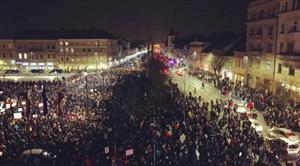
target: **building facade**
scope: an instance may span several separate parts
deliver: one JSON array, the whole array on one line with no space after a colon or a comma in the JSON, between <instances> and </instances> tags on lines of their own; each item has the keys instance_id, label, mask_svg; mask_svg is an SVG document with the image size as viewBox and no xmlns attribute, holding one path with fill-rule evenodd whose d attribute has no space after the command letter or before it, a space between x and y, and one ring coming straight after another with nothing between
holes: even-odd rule
<instances>
[{"instance_id":1,"label":"building facade","mask_svg":"<svg viewBox=\"0 0 300 166\"><path fill-rule=\"evenodd\" d=\"M12 68L15 66L16 50L15 51L14 41L9 39L5 40L0 40L0 70L4 70Z\"/></svg>"},{"instance_id":2,"label":"building facade","mask_svg":"<svg viewBox=\"0 0 300 166\"><path fill-rule=\"evenodd\" d=\"M244 82L252 87L263 87L274 92L287 91L293 92L293 98L299 98L300 94L300 45L300 0L256 0L249 3L248 8L246 51L242 56L235 54L233 58L237 63L243 57L242 59L248 59L246 65L242 66L246 69L242 70L233 67L233 71L238 73L238 70L244 72Z\"/></svg>"},{"instance_id":3,"label":"building facade","mask_svg":"<svg viewBox=\"0 0 300 166\"><path fill-rule=\"evenodd\" d=\"M63 69L67 71L87 69L94 69L107 68L118 58L120 47L117 40L107 39L58 39L48 40L44 39L16 40L8 39L10 40L0 40L0 70L4 71L10 69L18 69L22 71L28 71L34 69L41 69L47 71L54 69Z\"/></svg>"}]
</instances>

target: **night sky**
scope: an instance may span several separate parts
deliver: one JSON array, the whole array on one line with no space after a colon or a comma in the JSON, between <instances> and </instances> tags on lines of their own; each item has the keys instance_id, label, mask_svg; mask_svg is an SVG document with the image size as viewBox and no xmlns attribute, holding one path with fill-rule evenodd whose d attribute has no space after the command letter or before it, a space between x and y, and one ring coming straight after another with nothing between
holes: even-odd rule
<instances>
[{"instance_id":1,"label":"night sky","mask_svg":"<svg viewBox=\"0 0 300 166\"><path fill-rule=\"evenodd\" d=\"M103 29L116 35L120 35L132 40L139 39L149 39L150 37L155 40L161 39L166 36L167 32L171 27L177 31L182 36L186 36L196 34L207 34L213 32L221 32L229 30L233 31L242 32L245 26L246 8L248 0L6 0L1 2L0 9L0 34L9 35L24 29L37 30L56 30L60 28L69 29L83 29L96 28Z\"/></svg>"}]
</instances>

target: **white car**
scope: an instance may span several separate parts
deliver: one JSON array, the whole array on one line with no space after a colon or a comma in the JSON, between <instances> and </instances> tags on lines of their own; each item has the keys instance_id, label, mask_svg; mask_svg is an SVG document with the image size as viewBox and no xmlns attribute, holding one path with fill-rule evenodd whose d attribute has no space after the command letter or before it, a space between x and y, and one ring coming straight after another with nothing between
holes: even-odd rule
<instances>
[{"instance_id":1,"label":"white car","mask_svg":"<svg viewBox=\"0 0 300 166\"><path fill-rule=\"evenodd\" d=\"M236 112L241 113L246 113L247 111L245 107L241 107L239 106L238 105L237 110Z\"/></svg>"},{"instance_id":2,"label":"white car","mask_svg":"<svg viewBox=\"0 0 300 166\"><path fill-rule=\"evenodd\" d=\"M251 125L251 127L255 129L257 133L262 133L263 131L263 126L261 124L260 125L258 121L254 119L250 119Z\"/></svg>"},{"instance_id":3,"label":"white car","mask_svg":"<svg viewBox=\"0 0 300 166\"><path fill-rule=\"evenodd\" d=\"M281 137L289 139L291 141L296 142L294 143L299 143L299 136L297 136L294 132L289 129L283 128L278 128L274 127L270 129L269 128L268 133L269 137L274 138L283 138Z\"/></svg>"},{"instance_id":4,"label":"white car","mask_svg":"<svg viewBox=\"0 0 300 166\"><path fill-rule=\"evenodd\" d=\"M270 142L269 142L272 149L273 150L278 150L284 154L285 152L288 155L292 156L296 155L297 156L300 150L299 145L296 143L286 138L282 137L280 138L278 138L270 140Z\"/></svg>"},{"instance_id":5,"label":"white car","mask_svg":"<svg viewBox=\"0 0 300 166\"><path fill-rule=\"evenodd\" d=\"M235 103L237 106L237 112L240 113L246 113L247 111L245 102L241 101L237 101L239 102Z\"/></svg>"}]
</instances>

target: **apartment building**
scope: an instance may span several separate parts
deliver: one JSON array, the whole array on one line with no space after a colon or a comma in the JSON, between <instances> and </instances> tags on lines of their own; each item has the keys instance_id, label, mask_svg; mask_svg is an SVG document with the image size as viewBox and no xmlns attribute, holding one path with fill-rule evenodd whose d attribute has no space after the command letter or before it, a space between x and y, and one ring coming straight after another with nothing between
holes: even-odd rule
<instances>
[{"instance_id":1,"label":"apartment building","mask_svg":"<svg viewBox=\"0 0 300 166\"><path fill-rule=\"evenodd\" d=\"M277 43L276 60L275 77L277 89L284 88L282 89L297 93L296 94L296 98L300 96L300 36L300 0L279 0L278 3L279 7L278 14L278 36Z\"/></svg>"},{"instance_id":2,"label":"apartment building","mask_svg":"<svg viewBox=\"0 0 300 166\"><path fill-rule=\"evenodd\" d=\"M54 69L63 69L69 71L73 70L92 69L107 68L112 62L116 60L120 50L121 49L119 45L117 40L109 39L71 39L66 39L10 39L0 40L0 70L17 69L24 71L28 71L32 69L42 69L48 71Z\"/></svg>"},{"instance_id":3,"label":"apartment building","mask_svg":"<svg viewBox=\"0 0 300 166\"><path fill-rule=\"evenodd\" d=\"M248 62L246 66L247 68L244 75L247 75L246 83L253 87L262 87L274 91L291 91L300 96L300 80L298 79L300 75L300 17L300 0L256 0L249 3L248 8L247 30L246 51Z\"/></svg>"}]
</instances>

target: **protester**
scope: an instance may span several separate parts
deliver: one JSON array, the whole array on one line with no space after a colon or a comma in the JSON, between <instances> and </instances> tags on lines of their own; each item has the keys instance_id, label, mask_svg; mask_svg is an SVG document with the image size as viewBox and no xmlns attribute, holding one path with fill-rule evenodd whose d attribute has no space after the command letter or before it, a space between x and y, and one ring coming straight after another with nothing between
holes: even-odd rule
<instances>
[{"instance_id":1,"label":"protester","mask_svg":"<svg viewBox=\"0 0 300 166\"><path fill-rule=\"evenodd\" d=\"M259 111L263 112L264 117L266 121L270 126L274 126L288 128L294 131L300 132L300 103L296 103L295 101L291 101L284 103L281 101L282 99L274 97L271 92L261 88L255 89L242 85L242 81L232 82L227 78L222 79L215 74L206 71L201 71L194 75L199 75L199 78L209 83L217 82L216 87L220 88L222 96L228 96L230 92L234 95L232 96L252 104L252 107Z\"/></svg>"},{"instance_id":2,"label":"protester","mask_svg":"<svg viewBox=\"0 0 300 166\"><path fill-rule=\"evenodd\" d=\"M191 93L187 96L180 92L177 86L167 79L162 79L150 71L133 71L122 68L103 73L85 74L79 74L71 78L49 82L0 82L3 93L0 100L9 101L13 99L17 100L17 105L1 115L0 126L1 130L0 137L0 142L3 152L3 159L6 164L14 165L21 154L25 149L41 148L56 154L55 165L133 165L158 165L169 166L183 165L187 166L192 165L274 165L278 162L275 154L268 148L266 143L251 126L250 121L242 121L232 106L232 101L226 99L207 102L204 97L192 97ZM29 115L17 120L11 115L20 107L25 100L25 105L30 106ZM48 115L39 114L43 109L40 104L45 100L42 96L43 88L46 88L46 94L48 105ZM34 113L40 116L33 117Z\"/></svg>"}]
</instances>

